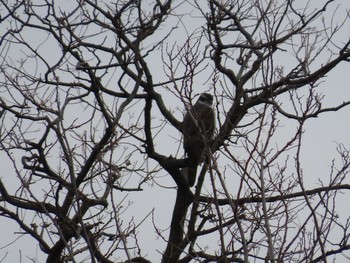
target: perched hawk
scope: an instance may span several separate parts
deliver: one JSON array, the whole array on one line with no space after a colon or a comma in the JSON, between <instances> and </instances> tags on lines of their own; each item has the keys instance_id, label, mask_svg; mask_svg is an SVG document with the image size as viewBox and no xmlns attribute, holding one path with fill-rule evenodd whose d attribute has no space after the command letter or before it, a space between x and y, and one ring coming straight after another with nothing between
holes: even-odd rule
<instances>
[{"instance_id":1,"label":"perched hawk","mask_svg":"<svg viewBox=\"0 0 350 263\"><path fill-rule=\"evenodd\" d=\"M182 123L184 138L183 144L185 152L188 158L188 166L182 170L187 178L189 186L193 186L195 182L196 178L197 166L201 163L205 161L205 149L208 143L213 136L215 127L215 116L214 111L212 107L213 103L213 96L207 93L203 93L199 98L195 104L186 114Z\"/></svg>"}]
</instances>

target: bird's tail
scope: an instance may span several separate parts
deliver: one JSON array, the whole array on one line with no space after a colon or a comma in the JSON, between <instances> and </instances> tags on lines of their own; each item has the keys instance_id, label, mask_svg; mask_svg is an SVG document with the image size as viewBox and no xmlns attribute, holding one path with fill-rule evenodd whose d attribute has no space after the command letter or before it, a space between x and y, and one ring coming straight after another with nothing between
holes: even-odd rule
<instances>
[{"instance_id":1,"label":"bird's tail","mask_svg":"<svg viewBox=\"0 0 350 263\"><path fill-rule=\"evenodd\" d=\"M185 177L186 181L187 179L188 184L190 187L194 186L196 179L197 169L197 165L193 166L191 166L182 168L181 171Z\"/></svg>"}]
</instances>

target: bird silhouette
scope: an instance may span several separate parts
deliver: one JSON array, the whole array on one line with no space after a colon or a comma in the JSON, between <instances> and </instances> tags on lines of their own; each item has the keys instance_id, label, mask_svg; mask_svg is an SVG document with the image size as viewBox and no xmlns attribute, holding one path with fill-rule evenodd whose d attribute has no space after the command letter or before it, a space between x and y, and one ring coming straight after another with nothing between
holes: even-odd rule
<instances>
[{"instance_id":1,"label":"bird silhouette","mask_svg":"<svg viewBox=\"0 0 350 263\"><path fill-rule=\"evenodd\" d=\"M187 156L187 167L182 169L183 174L187 177L189 187L195 185L197 169L198 165L205 161L205 150L207 147L208 143L214 134L215 126L215 114L213 108L213 96L208 93L202 93L199 98L192 108L188 110L184 117L182 125L182 129L184 137L183 144L184 149Z\"/></svg>"}]
</instances>

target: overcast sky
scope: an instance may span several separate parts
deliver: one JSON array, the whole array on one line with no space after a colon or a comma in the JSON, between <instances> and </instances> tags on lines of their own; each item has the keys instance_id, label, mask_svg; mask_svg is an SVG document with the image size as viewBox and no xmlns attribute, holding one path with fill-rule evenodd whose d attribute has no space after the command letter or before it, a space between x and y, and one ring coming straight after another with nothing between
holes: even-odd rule
<instances>
[{"instance_id":1,"label":"overcast sky","mask_svg":"<svg viewBox=\"0 0 350 263\"><path fill-rule=\"evenodd\" d=\"M342 143L350 150L350 125L348 121L350 113L350 106L335 113L326 113L319 117L311 120L307 123L303 140L302 150L304 173L308 187L320 186L319 179L326 182L330 172L332 160L337 157L337 144ZM159 179L160 184L170 188L163 188L156 185L149 185L143 192L129 193L132 204L125 215L125 221L135 215L141 219L154 209L154 222L158 228L166 231L169 225L176 192L173 188L173 181L163 173L164 177ZM45 259L36 243L28 236L17 234L21 231L15 223L0 217L0 223L3 227L0 236L0 259L5 258L3 262L31 262L30 258L37 259L37 262L43 262ZM335 106L344 101L350 100L349 74L350 70L350 64L344 62L328 75L320 85L320 89L325 96L324 104L328 106ZM139 229L139 241L144 256L153 262L159 262L161 256L157 251L165 250L165 242L158 238L153 226L152 217L148 216L143 227ZM187 8L181 24L177 24L179 28L174 35L179 43L184 42L188 34L199 27L203 21L189 12ZM176 129L162 131L157 142L157 148L160 152L171 154L172 149L177 149L176 139L181 137ZM292 120L282 119L281 123L283 126L278 136L283 141L288 133L295 125ZM200 93L208 89L210 84L206 83L207 71L197 77L195 85L199 87L196 93ZM43 44L43 54L54 61L56 57L53 51L58 46L50 41ZM181 118L181 112L184 106L179 100L165 99L167 105L176 112L177 117ZM3 170L1 178L7 179L12 176L9 162L6 162L6 156L0 152L3 167L8 168ZM349 219L350 213L347 203L349 199L348 195L340 201L344 208L342 216ZM26 35L28 42L42 41L41 36L37 37L31 30ZM344 9L350 9L350 1L342 0L342 8L338 11L339 17L344 16ZM350 27L344 27L344 35L350 35ZM289 60L279 62L288 65ZM153 67L162 68L160 64ZM4 26L0 32L4 32ZM167 237L167 232L163 235ZM75 1L66 1L70 3ZM2 11L0 6L0 15Z\"/></svg>"}]
</instances>

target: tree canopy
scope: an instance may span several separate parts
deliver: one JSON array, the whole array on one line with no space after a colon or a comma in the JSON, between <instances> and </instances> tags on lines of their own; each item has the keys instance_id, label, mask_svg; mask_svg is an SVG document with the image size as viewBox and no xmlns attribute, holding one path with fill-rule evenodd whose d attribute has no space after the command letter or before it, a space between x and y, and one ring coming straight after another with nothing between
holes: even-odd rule
<instances>
[{"instance_id":1,"label":"tree canopy","mask_svg":"<svg viewBox=\"0 0 350 263\"><path fill-rule=\"evenodd\" d=\"M39 252L37 256L21 249L34 262L84 262L291 262L326 262L350 257L350 213L341 201L349 199L349 141L337 142L335 159L328 164L311 161L324 154L303 148L305 134L318 117L336 118L350 103L350 93L329 85L328 76L342 68L349 72L350 50L350 4L340 0L305 1L297 0L209 0L205 1L141 0L98 1L94 0L58 1L50 0L28 1L1 0L0 11L0 153L3 170L0 175L0 219L3 227L15 223L18 229L5 242L4 249L16 246L12 236L34 241ZM189 162L183 150L183 117L204 91L213 95L216 124L214 137L206 142L206 161L199 165L195 187L190 187L183 169ZM319 174L312 174L321 166L330 168ZM339 101L331 100L329 93L338 94ZM322 141L323 132L315 134ZM345 120L343 129L349 130Z\"/></svg>"}]
</instances>

